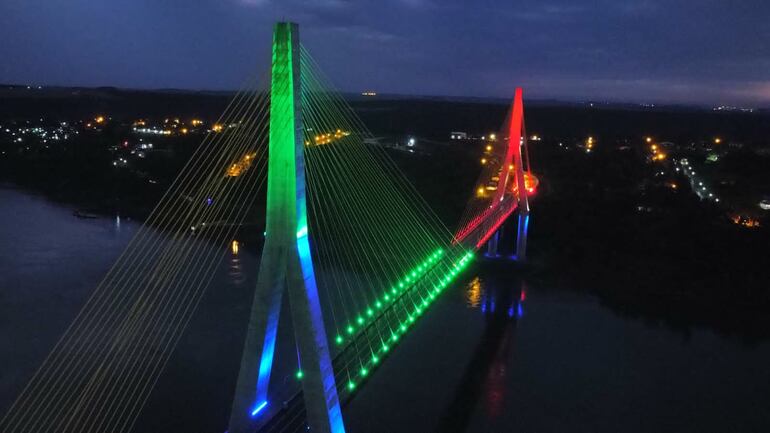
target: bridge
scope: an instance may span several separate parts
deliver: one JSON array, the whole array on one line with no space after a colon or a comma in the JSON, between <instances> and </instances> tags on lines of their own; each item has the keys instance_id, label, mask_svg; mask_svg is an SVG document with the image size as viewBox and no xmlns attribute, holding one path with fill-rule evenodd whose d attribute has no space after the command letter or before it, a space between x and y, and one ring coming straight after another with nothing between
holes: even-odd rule
<instances>
[{"instance_id":1,"label":"bridge","mask_svg":"<svg viewBox=\"0 0 770 433\"><path fill-rule=\"evenodd\" d=\"M229 423L229 433L312 431L344 433L343 407L369 379L430 306L474 258L485 247L487 256L497 256L500 231L515 212L518 216L515 259L525 261L530 198L537 188L537 178L531 173L525 129L522 89L517 90L500 132L486 144L481 173L456 231L448 230L382 147L372 143L372 135L300 43L298 25L280 22L274 27L271 74L252 77L235 97L185 167L0 422L1 432L130 432L196 309L227 246L242 223L264 212L265 227L261 261ZM276 345L284 295L290 306L289 324L295 333L295 357L279 360ZM271 386L273 367L279 362L296 366L296 384L287 391Z\"/></svg>"}]
</instances>

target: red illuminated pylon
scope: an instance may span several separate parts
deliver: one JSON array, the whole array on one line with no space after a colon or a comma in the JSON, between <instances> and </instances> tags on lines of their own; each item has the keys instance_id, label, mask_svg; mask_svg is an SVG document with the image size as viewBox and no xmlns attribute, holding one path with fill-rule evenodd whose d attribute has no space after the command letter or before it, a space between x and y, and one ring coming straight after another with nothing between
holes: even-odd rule
<instances>
[{"instance_id":1,"label":"red illuminated pylon","mask_svg":"<svg viewBox=\"0 0 770 433\"><path fill-rule=\"evenodd\" d=\"M524 158L522 154L522 147L526 150L527 141L524 124L523 92L522 88L516 88L510 111L510 117L506 123L508 127L505 154L500 167L498 183L494 196L484 211L474 217L457 232L455 236L456 242L462 242L470 237L473 241L473 246L477 250L489 242L489 254L493 256L497 255L498 230L515 210L519 209L518 234L517 239L516 256L520 261L525 259L527 228L529 220L529 211L528 194L533 193L537 184L537 179L529 173L528 151L526 154L527 174L524 170ZM506 197L506 194L514 194L516 198ZM529 177L529 186L526 178Z\"/></svg>"},{"instance_id":2,"label":"red illuminated pylon","mask_svg":"<svg viewBox=\"0 0 770 433\"><path fill-rule=\"evenodd\" d=\"M516 88L511 109L511 116L509 120L508 143L504 160L498 182L498 186L493 201L494 207L504 200L511 173L513 170L517 202L517 207L519 214L517 236L516 257L520 262L526 259L527 230L529 221L529 211L528 194L523 165L522 146L526 146L526 136L524 126L523 88ZM497 255L497 247L496 242L490 246L490 254ZM494 228L495 232L502 225L503 221L499 221ZM485 238L489 238L493 232L491 231ZM494 240L498 239L496 234Z\"/></svg>"},{"instance_id":3,"label":"red illuminated pylon","mask_svg":"<svg viewBox=\"0 0 770 433\"><path fill-rule=\"evenodd\" d=\"M524 174L521 148L526 144L526 137L524 133L524 126L523 117L524 113L523 100L523 92L522 88L516 88L512 105L510 112L511 112L508 135L508 144L504 160L498 182L498 186L496 192L493 203L495 204L503 200L507 185L512 171L508 168L513 164L514 170L514 180L516 184L518 205L520 210L529 210L526 190L527 192Z\"/></svg>"}]
</instances>

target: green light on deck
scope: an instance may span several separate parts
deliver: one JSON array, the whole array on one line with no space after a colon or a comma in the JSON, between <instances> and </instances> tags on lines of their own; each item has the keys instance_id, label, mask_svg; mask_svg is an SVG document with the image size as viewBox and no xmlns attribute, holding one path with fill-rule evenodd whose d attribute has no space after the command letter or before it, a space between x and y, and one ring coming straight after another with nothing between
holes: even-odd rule
<instances>
[{"instance_id":1,"label":"green light on deck","mask_svg":"<svg viewBox=\"0 0 770 433\"><path fill-rule=\"evenodd\" d=\"M301 380L304 376L304 374L302 370L298 370L295 375L298 380Z\"/></svg>"},{"instance_id":2,"label":"green light on deck","mask_svg":"<svg viewBox=\"0 0 770 433\"><path fill-rule=\"evenodd\" d=\"M352 391L354 390L356 386L354 382L353 381L349 381L347 386L348 390Z\"/></svg>"},{"instance_id":3,"label":"green light on deck","mask_svg":"<svg viewBox=\"0 0 770 433\"><path fill-rule=\"evenodd\" d=\"M345 330L347 334L352 336L358 332L363 332L367 320L373 320L375 310L392 306L395 301L414 290L419 299L416 304L412 304L411 312L393 331L390 338L385 340L395 345L400 338L421 315L440 293L468 263L472 256L470 253L453 263L447 263L449 268L443 271L437 268L431 269L443 253L443 249L439 249L407 273L401 281L397 282L395 286L383 293L381 298L376 299L372 307L366 307ZM380 354L384 355L390 350L390 346L383 341ZM336 335L335 342L340 345L345 341L342 335ZM346 387L351 391L356 387L356 383L351 380ZM373 354L371 366L377 364L380 358ZM369 371L363 366L360 375L365 377ZM420 278L431 278L423 282Z\"/></svg>"}]
</instances>

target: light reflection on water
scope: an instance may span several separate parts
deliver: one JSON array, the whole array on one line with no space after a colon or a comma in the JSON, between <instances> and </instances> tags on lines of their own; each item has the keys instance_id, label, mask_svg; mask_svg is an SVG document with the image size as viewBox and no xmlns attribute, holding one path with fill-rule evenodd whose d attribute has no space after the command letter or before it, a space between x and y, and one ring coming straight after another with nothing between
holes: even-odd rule
<instances>
[{"instance_id":1,"label":"light reflection on water","mask_svg":"<svg viewBox=\"0 0 770 433\"><path fill-rule=\"evenodd\" d=\"M482 287L481 280L477 275L469 282L465 291L466 295L467 305L471 308L475 308L479 307L482 296Z\"/></svg>"},{"instance_id":2,"label":"light reflection on water","mask_svg":"<svg viewBox=\"0 0 770 433\"><path fill-rule=\"evenodd\" d=\"M239 287L245 282L247 278L243 271L242 264L239 254L241 246L240 242L234 239L229 246L230 256L228 270L228 277L234 286Z\"/></svg>"},{"instance_id":3,"label":"light reflection on water","mask_svg":"<svg viewBox=\"0 0 770 433\"><path fill-rule=\"evenodd\" d=\"M473 309L479 308L482 314L493 314L501 308L505 310L508 317L515 318L521 318L524 314L524 303L527 291L526 282L522 280L516 282L519 288L511 288L510 290L517 293L515 298L510 294L504 294L494 286L491 291L487 289L484 281L480 276L476 275L467 283L464 290L466 303L467 307Z\"/></svg>"},{"instance_id":4,"label":"light reflection on water","mask_svg":"<svg viewBox=\"0 0 770 433\"><path fill-rule=\"evenodd\" d=\"M523 318L527 289L524 280L500 278L489 274L476 274L468 281L463 292L467 308L478 311L483 317L485 325L482 332L477 350L466 368L453 401L445 412L436 431L457 432L464 432L472 421L471 416L476 405L480 405L486 419L492 421L498 418L505 410L510 391L507 381L509 362L515 343L517 323Z\"/></svg>"}]
</instances>

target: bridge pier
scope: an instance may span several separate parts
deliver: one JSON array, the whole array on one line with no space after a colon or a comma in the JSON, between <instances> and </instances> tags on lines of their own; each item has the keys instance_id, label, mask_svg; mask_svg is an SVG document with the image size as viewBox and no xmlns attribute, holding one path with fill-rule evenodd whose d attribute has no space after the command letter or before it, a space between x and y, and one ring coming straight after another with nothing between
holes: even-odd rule
<instances>
[{"instance_id":1,"label":"bridge pier","mask_svg":"<svg viewBox=\"0 0 770 433\"><path fill-rule=\"evenodd\" d=\"M300 46L297 23L277 23L274 29L270 105L269 152L267 186L266 235L255 294L229 424L229 433L252 433L257 424L256 418L269 410L268 389L280 312L282 292L287 292L291 309L291 316L303 375L302 386L308 425L313 432L330 433L344 433L344 427L316 283L311 256L306 207L303 126L301 112Z\"/></svg>"},{"instance_id":2,"label":"bridge pier","mask_svg":"<svg viewBox=\"0 0 770 433\"><path fill-rule=\"evenodd\" d=\"M493 258L499 257L498 247L501 234L503 227L501 226L490 238L487 243L487 250L486 257Z\"/></svg>"},{"instance_id":3,"label":"bridge pier","mask_svg":"<svg viewBox=\"0 0 770 433\"><path fill-rule=\"evenodd\" d=\"M518 262L524 262L528 259L526 254L527 246L528 228L530 216L528 210L522 210L518 212L516 242L514 254L509 257ZM487 250L485 254L486 258L496 258L500 257L500 242L504 234L505 223L487 240Z\"/></svg>"},{"instance_id":4,"label":"bridge pier","mask_svg":"<svg viewBox=\"0 0 770 433\"><path fill-rule=\"evenodd\" d=\"M528 209L523 209L518 212L517 236L516 245L515 260L519 262L525 262L526 260L527 239L528 233L529 218L530 218Z\"/></svg>"}]
</instances>

